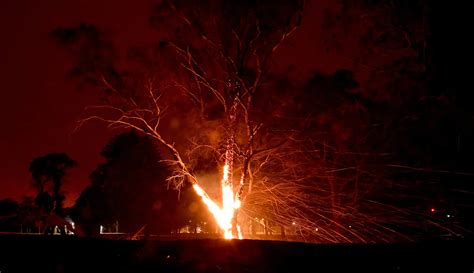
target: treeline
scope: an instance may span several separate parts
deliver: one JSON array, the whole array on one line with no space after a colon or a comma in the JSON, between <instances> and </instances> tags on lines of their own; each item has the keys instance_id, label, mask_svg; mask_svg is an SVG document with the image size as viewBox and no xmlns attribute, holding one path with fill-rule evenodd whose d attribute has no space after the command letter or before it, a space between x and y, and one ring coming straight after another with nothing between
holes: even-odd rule
<instances>
[{"instance_id":1,"label":"treeline","mask_svg":"<svg viewBox=\"0 0 474 273\"><path fill-rule=\"evenodd\" d=\"M58 232L65 234L72 232L84 236L96 236L104 230L133 234L140 230L145 234L164 234L179 233L184 226L191 232L196 232L198 225L201 232L216 231L213 222L195 193L189 188L184 188L179 191L169 187L167 180L173 168L163 160L157 147L149 138L131 131L114 136L101 152L105 162L97 166L90 175L90 183L81 193L72 208L62 208L65 195L61 189L68 170L78 164L64 153L54 153L36 158L30 163L33 185L38 191L36 197L26 197L21 203L11 199L0 200L0 231L46 233Z\"/></svg>"}]
</instances>

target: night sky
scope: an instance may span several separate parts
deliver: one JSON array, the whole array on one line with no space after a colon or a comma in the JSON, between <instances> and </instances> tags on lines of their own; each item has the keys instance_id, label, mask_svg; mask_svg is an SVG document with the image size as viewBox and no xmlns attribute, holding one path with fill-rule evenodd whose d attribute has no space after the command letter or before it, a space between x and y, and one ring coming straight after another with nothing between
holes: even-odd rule
<instances>
[{"instance_id":1,"label":"night sky","mask_svg":"<svg viewBox=\"0 0 474 273\"><path fill-rule=\"evenodd\" d=\"M76 122L80 117L85 106L96 103L97 99L93 92L79 91L65 76L71 64L67 54L52 41L50 34L55 28L75 26L83 22L98 25L112 35L118 49L123 50L133 45L152 42L158 33L149 27L149 17L154 2L146 0L132 1L111 1L77 0L71 1L49 0L45 2L22 0L3 3L0 12L0 25L3 41L0 45L0 73L2 81L2 92L0 121L3 126L0 135L1 167L0 198L12 197L19 198L25 195L34 196L35 191L31 185L31 177L28 171L28 163L35 157L52 152L65 152L79 163L78 167L72 169L64 185L64 190L67 194L66 205L71 205L84 186L89 183L88 176L101 159L99 154L104 144L115 133L96 123L89 124L74 132ZM305 79L314 70L330 73L341 67L350 67L351 63L347 56L340 56L325 52L320 40L321 24L322 16L318 16L322 10L332 6L321 1L317 7L308 2L305 11L305 22L279 52L278 62L282 68L293 65L295 78Z\"/></svg>"},{"instance_id":2,"label":"night sky","mask_svg":"<svg viewBox=\"0 0 474 273\"><path fill-rule=\"evenodd\" d=\"M0 135L0 151L5 155L1 160L1 174L0 198L33 195L34 190L31 185L31 177L28 171L28 165L32 158L54 151L67 153L79 162L79 166L73 170L64 188L69 193L67 203L71 202L88 182L88 175L100 159L99 151L111 134L103 126L89 125L76 133L72 134L76 122L85 106L95 101L94 94L86 92L77 92L72 84L65 79L68 63L65 52L61 51L51 40L49 34L54 28L64 25L74 25L84 21L96 22L108 28L124 40L129 38L138 39L142 35L136 35L136 29L147 22L148 1L137 1L132 5L120 4L116 1L66 1L53 1L47 3L35 1L9 1L3 4L1 10L1 31L3 38L0 51L1 57L0 71L3 84L1 106L1 122L4 126Z\"/></svg>"}]
</instances>

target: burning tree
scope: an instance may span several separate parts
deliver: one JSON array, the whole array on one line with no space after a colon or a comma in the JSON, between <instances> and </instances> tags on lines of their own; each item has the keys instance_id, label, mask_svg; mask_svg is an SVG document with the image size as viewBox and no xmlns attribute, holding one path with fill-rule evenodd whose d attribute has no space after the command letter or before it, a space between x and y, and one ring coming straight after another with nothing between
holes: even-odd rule
<instances>
[{"instance_id":1,"label":"burning tree","mask_svg":"<svg viewBox=\"0 0 474 273\"><path fill-rule=\"evenodd\" d=\"M162 39L152 54L159 54L158 58L145 55L151 51L136 48L131 51L136 60L141 60L146 76L131 75L117 70L108 43L101 39L100 31L92 26L83 25L76 30L56 29L54 36L79 55L79 65L72 71L83 80L105 87L105 104L88 108L90 114L81 123L94 119L103 120L113 127L130 127L152 137L162 144L172 157L171 163L175 165L175 174L168 179L178 189L185 183L191 183L216 217L227 238L238 236L237 216L245 187L248 193L252 193L253 177L253 167L264 164L265 159L277 148L284 146L291 134L286 132L271 135L272 126L260 118L256 97L269 74L272 54L283 44L285 40L301 23L303 2L281 3L275 5L274 1L238 4L233 2L212 1L198 4L187 1L164 1L156 7L151 20L153 27L170 29L169 37ZM209 149L219 163L223 161L222 196L222 208L218 207L202 189L195 174L200 169L194 165L204 157L197 153L203 149ZM174 144L175 139L167 138L162 122L164 118L184 124L187 139L193 140L185 144ZM164 111L182 106L186 111L172 110L173 116L165 116ZM240 171L240 181L234 184L233 179L236 170ZM101 66L94 63L98 55L101 60ZM86 49L94 48L93 54Z\"/></svg>"},{"instance_id":2,"label":"burning tree","mask_svg":"<svg viewBox=\"0 0 474 273\"><path fill-rule=\"evenodd\" d=\"M261 223L269 233L279 225L282 232L289 227L306 238L335 242L391 240L395 236L404 236L388 225L388 217L382 217L380 213L395 212L390 218L405 217L408 212L391 208L366 198L386 181L383 173L370 167L377 161L385 161L387 153L375 151L365 152L359 149L363 140L355 138L353 133L361 128L371 129L363 98L350 93L358 86L350 71L341 70L331 75L316 75L304 86L294 85L286 73L282 74L274 70L274 54L287 44L288 39L302 23L303 1L209 1L204 2L184 1L163 1L155 7L149 23L156 29L159 42L150 46L130 48L127 61L119 62L114 44L96 26L83 24L77 28L57 29L52 35L76 57L76 65L71 73L81 86L94 87L104 91L103 104L86 108L87 115L79 124L92 120L100 120L115 128L131 128L151 137L160 143L174 168L174 174L167 180L177 189L190 183L216 219L226 238L241 237L239 222ZM222 199L221 205L213 200L212 187L205 186L216 172L221 173L221 186L218 194ZM322 136L320 129L329 126L328 132ZM312 92L318 88L327 92ZM329 110L338 113L331 116Z\"/></svg>"}]
</instances>

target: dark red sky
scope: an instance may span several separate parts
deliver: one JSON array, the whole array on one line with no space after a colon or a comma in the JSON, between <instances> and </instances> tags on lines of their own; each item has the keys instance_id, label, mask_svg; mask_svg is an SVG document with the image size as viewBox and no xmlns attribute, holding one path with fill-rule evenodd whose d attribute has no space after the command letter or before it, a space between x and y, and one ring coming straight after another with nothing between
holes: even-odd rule
<instances>
[{"instance_id":1,"label":"dark red sky","mask_svg":"<svg viewBox=\"0 0 474 273\"><path fill-rule=\"evenodd\" d=\"M151 42L156 34L148 26L148 17L154 1L146 0L127 1L105 0L50 0L46 1L24 0L3 2L0 11L0 32L3 36L0 45L0 72L2 83L2 98L0 102L0 121L2 125L0 133L0 198L11 197L16 198L34 194L28 169L29 162L35 157L51 152L65 152L78 162L79 166L72 170L64 186L67 196L66 204L70 205L88 182L88 175L95 167L100 160L100 150L113 133L100 124L90 124L73 134L76 121L80 116L84 107L94 103L96 99L92 93L75 90L73 84L65 79L65 75L70 67L69 57L51 41L49 34L54 28L76 26L82 22L94 24L111 33L118 48L124 50L131 45ZM317 7L312 1L307 4L303 25L279 52L277 64L283 68L293 64L297 67L295 74L303 79L314 70L330 73L341 67L351 68L350 56L333 55L322 51L321 26L322 12L328 5L319 0Z\"/></svg>"}]
</instances>

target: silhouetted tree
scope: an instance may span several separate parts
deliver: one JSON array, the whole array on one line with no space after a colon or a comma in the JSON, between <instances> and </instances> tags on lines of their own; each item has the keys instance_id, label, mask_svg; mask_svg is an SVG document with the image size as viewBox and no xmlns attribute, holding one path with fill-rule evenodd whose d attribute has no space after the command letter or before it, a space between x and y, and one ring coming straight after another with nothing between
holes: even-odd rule
<instances>
[{"instance_id":1,"label":"silhouetted tree","mask_svg":"<svg viewBox=\"0 0 474 273\"><path fill-rule=\"evenodd\" d=\"M19 204L15 201L12 199L8 198L6 199L0 200L0 215L4 216L7 215L12 215L12 214L16 213L17 210L19 206Z\"/></svg>"},{"instance_id":2,"label":"silhouetted tree","mask_svg":"<svg viewBox=\"0 0 474 273\"><path fill-rule=\"evenodd\" d=\"M18 214L17 216L19 224L20 222L22 232L30 233L33 232L40 232L41 228L40 224L41 216L39 206L35 204L35 199L26 195L19 204Z\"/></svg>"},{"instance_id":3,"label":"silhouetted tree","mask_svg":"<svg viewBox=\"0 0 474 273\"><path fill-rule=\"evenodd\" d=\"M54 207L54 201L50 194L51 193L45 192L43 192L45 191L38 193L35 199L35 203L37 207L38 206L43 213L48 214L52 212Z\"/></svg>"},{"instance_id":4,"label":"silhouetted tree","mask_svg":"<svg viewBox=\"0 0 474 273\"><path fill-rule=\"evenodd\" d=\"M0 231L10 231L31 233L32 232L37 232L41 230L41 222L42 218L41 216L40 209L35 203L34 199L31 197L23 197L22 201L18 202L11 199L6 199L0 200Z\"/></svg>"},{"instance_id":5,"label":"silhouetted tree","mask_svg":"<svg viewBox=\"0 0 474 273\"><path fill-rule=\"evenodd\" d=\"M15 201L11 199L2 199L4 200L0 200L0 231L17 231L18 223L16 220L16 217L18 212L19 204Z\"/></svg>"},{"instance_id":6,"label":"silhouetted tree","mask_svg":"<svg viewBox=\"0 0 474 273\"><path fill-rule=\"evenodd\" d=\"M62 215L62 210L64 198L60 191L63 182L63 178L65 177L67 171L78 164L65 153L51 153L37 158L36 158L30 163L29 170L32 176L34 185L38 190L38 194L36 200L36 204L44 208L45 212L49 213L52 209L58 215ZM52 187L51 194L46 191L45 188L50 183Z\"/></svg>"},{"instance_id":7,"label":"silhouetted tree","mask_svg":"<svg viewBox=\"0 0 474 273\"><path fill-rule=\"evenodd\" d=\"M169 188L166 179L170 173L170 169L163 161L157 148L150 138L146 136L140 136L132 131L115 136L103 149L102 156L106 159L106 163L100 165L90 174L91 184L84 190L76 201L73 211L73 218L84 230L86 234L93 235L98 232L98 225L112 224L118 221L120 226L120 230L133 233L137 231L143 226L147 225L147 232L160 233L167 233L187 223L189 212L185 216L186 210L178 207L185 205L191 206L193 198L195 202L200 203L196 195L190 195L183 192L179 200L177 190Z\"/></svg>"}]
</instances>

